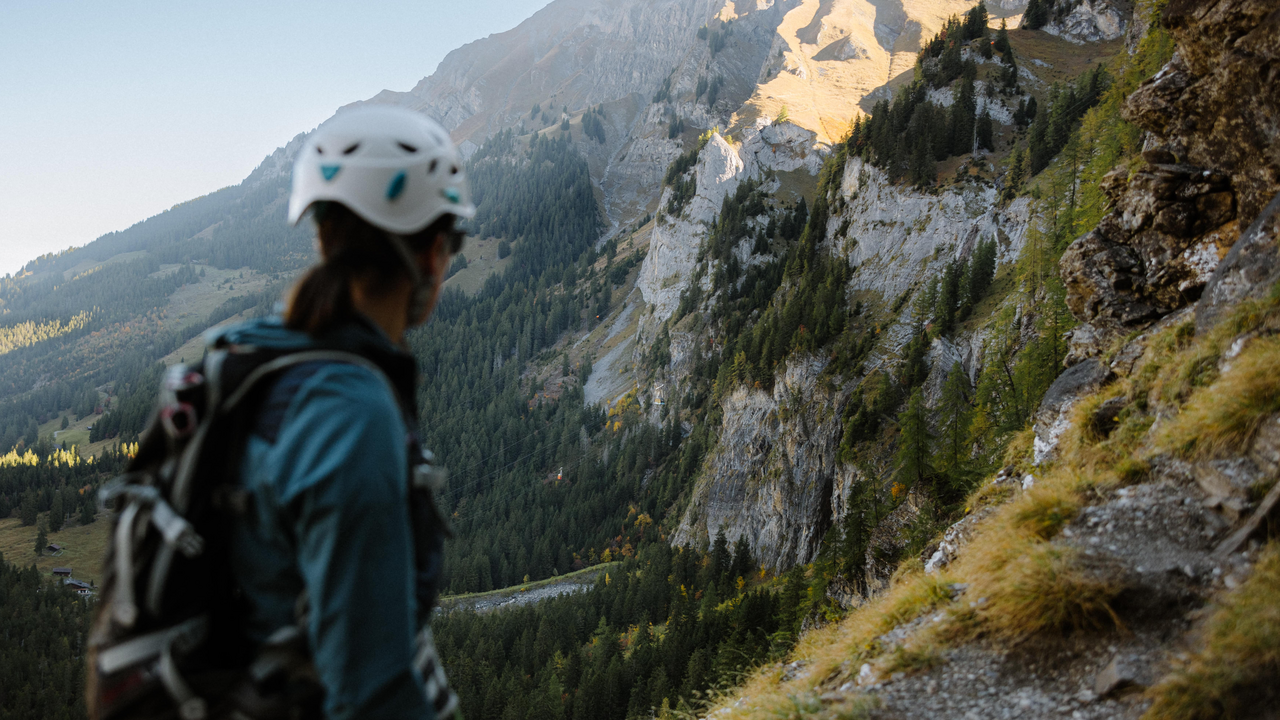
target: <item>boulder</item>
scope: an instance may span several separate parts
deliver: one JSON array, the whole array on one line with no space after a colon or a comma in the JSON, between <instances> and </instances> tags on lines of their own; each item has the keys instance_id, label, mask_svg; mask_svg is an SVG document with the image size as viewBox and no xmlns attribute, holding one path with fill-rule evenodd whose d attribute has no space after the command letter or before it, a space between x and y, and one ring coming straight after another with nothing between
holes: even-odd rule
<instances>
[{"instance_id":1,"label":"boulder","mask_svg":"<svg viewBox=\"0 0 1280 720\"><path fill-rule=\"evenodd\" d=\"M1280 194L1277 194L1265 209L1241 236L1215 270L1196 309L1197 332L1202 332L1213 326L1228 308L1243 300L1260 298L1265 295L1280 278Z\"/></svg>"},{"instance_id":2,"label":"boulder","mask_svg":"<svg viewBox=\"0 0 1280 720\"><path fill-rule=\"evenodd\" d=\"M1068 426L1071 409L1080 398L1095 391L1112 378L1112 370L1096 359L1088 359L1069 368L1058 376L1046 393L1035 415L1034 463L1039 464L1049 458L1056 448L1059 439Z\"/></svg>"}]
</instances>

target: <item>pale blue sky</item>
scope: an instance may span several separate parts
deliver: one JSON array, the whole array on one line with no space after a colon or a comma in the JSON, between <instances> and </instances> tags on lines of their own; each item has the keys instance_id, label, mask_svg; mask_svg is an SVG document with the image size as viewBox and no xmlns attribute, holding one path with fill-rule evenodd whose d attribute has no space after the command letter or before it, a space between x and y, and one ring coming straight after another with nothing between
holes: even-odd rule
<instances>
[{"instance_id":1,"label":"pale blue sky","mask_svg":"<svg viewBox=\"0 0 1280 720\"><path fill-rule=\"evenodd\" d=\"M220 0L216 2L45 0L0 0L0 239L0 275L13 272L39 254L84 244L107 232L121 229L181 202L241 181L264 157L298 133L312 129L341 105L370 97L382 89L407 90L430 73L450 50L470 41L514 27L550 0L471 0L461 3L401 0L325 1Z\"/></svg>"}]
</instances>

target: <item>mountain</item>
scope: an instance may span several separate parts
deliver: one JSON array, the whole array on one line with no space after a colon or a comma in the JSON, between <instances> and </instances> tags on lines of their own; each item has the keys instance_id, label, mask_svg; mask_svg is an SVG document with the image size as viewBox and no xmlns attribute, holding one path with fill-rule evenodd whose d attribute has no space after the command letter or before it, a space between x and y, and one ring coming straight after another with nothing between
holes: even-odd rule
<instances>
[{"instance_id":1,"label":"mountain","mask_svg":"<svg viewBox=\"0 0 1280 720\"><path fill-rule=\"evenodd\" d=\"M1136 717L1268 702L1277 627L1264 610L1280 583L1268 522L1276 501L1276 255L1275 10L1262 2L843 0L557 0L515 28L457 49L413 89L363 101L403 105L441 120L464 149L479 209L434 321L408 338L428 380L420 392L423 437L455 472L439 502L456 529L445 560L452 607L477 607L533 589L543 601L485 615L453 610L436 621L441 650L469 717L815 716L819 717L1032 716ZM205 326L266 311L311 258L308 230L284 230L283 207L299 134L242 181L68 253L38 259L0 290L0 444L16 450L0 467L1 531L34 536L36 520L105 478L58 468L53 441L103 453L141 430L162 365L196 358Z\"/></svg>"}]
</instances>

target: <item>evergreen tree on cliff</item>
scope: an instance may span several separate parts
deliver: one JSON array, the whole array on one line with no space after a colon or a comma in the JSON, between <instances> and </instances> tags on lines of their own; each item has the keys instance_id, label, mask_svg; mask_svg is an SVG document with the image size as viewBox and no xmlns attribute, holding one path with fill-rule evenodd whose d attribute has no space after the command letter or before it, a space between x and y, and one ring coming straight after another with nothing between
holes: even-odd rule
<instances>
[{"instance_id":1,"label":"evergreen tree on cliff","mask_svg":"<svg viewBox=\"0 0 1280 720\"><path fill-rule=\"evenodd\" d=\"M938 409L942 434L940 446L942 463L948 479L948 492L954 496L962 496L965 490L970 443L970 427L973 414L969 399L969 382L959 362L954 362L943 387Z\"/></svg>"},{"instance_id":2,"label":"evergreen tree on cliff","mask_svg":"<svg viewBox=\"0 0 1280 720\"><path fill-rule=\"evenodd\" d=\"M906 409L898 416L901 432L897 457L899 467L897 477L900 484L909 487L924 483L933 473L930 450L933 443L933 437L929 429L921 388L916 388L910 397Z\"/></svg>"},{"instance_id":3,"label":"evergreen tree on cliff","mask_svg":"<svg viewBox=\"0 0 1280 720\"><path fill-rule=\"evenodd\" d=\"M1051 8L1051 0L1029 0L1026 8L1024 12L1023 20L1020 26L1022 28L1034 30L1041 28L1048 22Z\"/></svg>"}]
</instances>

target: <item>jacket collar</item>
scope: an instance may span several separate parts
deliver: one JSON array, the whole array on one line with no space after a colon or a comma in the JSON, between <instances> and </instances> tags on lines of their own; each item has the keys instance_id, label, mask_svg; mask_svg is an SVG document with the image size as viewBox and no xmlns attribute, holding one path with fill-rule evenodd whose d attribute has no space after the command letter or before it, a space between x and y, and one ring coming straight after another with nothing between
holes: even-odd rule
<instances>
[{"instance_id":1,"label":"jacket collar","mask_svg":"<svg viewBox=\"0 0 1280 720\"><path fill-rule=\"evenodd\" d=\"M395 344L376 324L363 315L356 315L353 319L333 327L314 341L317 348L350 352L364 357L379 367L395 387L400 404L408 416L416 419L417 362L411 354Z\"/></svg>"}]
</instances>

